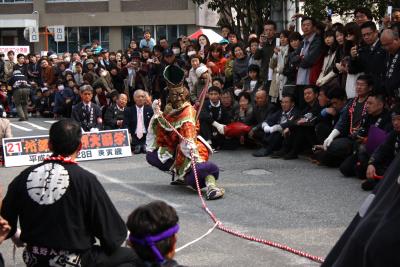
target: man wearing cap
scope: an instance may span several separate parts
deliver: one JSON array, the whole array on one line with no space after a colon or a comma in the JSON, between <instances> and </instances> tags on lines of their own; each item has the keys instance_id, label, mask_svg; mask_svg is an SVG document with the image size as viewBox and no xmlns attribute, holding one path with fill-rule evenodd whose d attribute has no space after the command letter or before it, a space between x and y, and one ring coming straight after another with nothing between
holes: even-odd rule
<instances>
[{"instance_id":1,"label":"man wearing cap","mask_svg":"<svg viewBox=\"0 0 400 267\"><path fill-rule=\"evenodd\" d=\"M212 200L220 198L224 195L224 189L217 186L216 181L219 175L219 168L213 163L208 160L212 150L204 140L197 135L199 124L197 119L195 110L188 100L188 90L183 86L184 76L184 71L175 65L165 67L164 77L168 84L169 95L167 104L163 113L161 113L159 100L154 100L153 105L154 115L150 122L148 129L146 144L147 154L146 158L149 164L158 168L163 171L172 170L178 179L177 182L196 188L195 170L192 169L192 160L194 160L198 176L198 181L201 188L205 187L207 199ZM174 131L172 131L170 125L175 128L179 135Z\"/></svg>"},{"instance_id":2,"label":"man wearing cap","mask_svg":"<svg viewBox=\"0 0 400 267\"><path fill-rule=\"evenodd\" d=\"M24 121L28 120L28 103L30 92L30 85L28 82L27 77L18 70L13 71L13 75L8 82L8 83L12 88L12 93L14 102L16 107L17 113L19 117L19 121Z\"/></svg>"},{"instance_id":3,"label":"man wearing cap","mask_svg":"<svg viewBox=\"0 0 400 267\"><path fill-rule=\"evenodd\" d=\"M89 85L83 85L80 89L80 94L82 102L81 102L75 106L72 111L72 118L80 124L83 131L88 132L94 132L98 131L102 129L102 114L101 110L99 106L92 102L93 92L93 88Z\"/></svg>"},{"instance_id":4,"label":"man wearing cap","mask_svg":"<svg viewBox=\"0 0 400 267\"><path fill-rule=\"evenodd\" d=\"M200 65L195 71L197 79L196 83L194 84L193 88L190 93L190 98L193 104L194 103L199 104L199 98L204 88L207 84L208 82L208 87L211 87L212 84L211 79L211 75L209 69L204 65Z\"/></svg>"}]
</instances>

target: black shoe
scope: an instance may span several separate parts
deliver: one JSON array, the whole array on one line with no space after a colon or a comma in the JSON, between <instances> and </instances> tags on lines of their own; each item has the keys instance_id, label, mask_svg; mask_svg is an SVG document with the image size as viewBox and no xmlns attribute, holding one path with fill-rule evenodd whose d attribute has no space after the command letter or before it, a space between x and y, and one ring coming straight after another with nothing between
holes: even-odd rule
<instances>
[{"instance_id":1,"label":"black shoe","mask_svg":"<svg viewBox=\"0 0 400 267\"><path fill-rule=\"evenodd\" d=\"M372 191L379 182L381 180L373 179L366 179L368 180L364 180L361 184L361 188L365 191Z\"/></svg>"},{"instance_id":2,"label":"black shoe","mask_svg":"<svg viewBox=\"0 0 400 267\"><path fill-rule=\"evenodd\" d=\"M146 151L146 145L142 145L140 149L140 152L144 154L148 153Z\"/></svg>"},{"instance_id":3,"label":"black shoe","mask_svg":"<svg viewBox=\"0 0 400 267\"><path fill-rule=\"evenodd\" d=\"M134 147L133 153L136 154L140 154L141 152L141 147L142 146L138 145Z\"/></svg>"},{"instance_id":4,"label":"black shoe","mask_svg":"<svg viewBox=\"0 0 400 267\"><path fill-rule=\"evenodd\" d=\"M299 158L298 157L298 155L294 152L292 151L290 152L285 155L284 155L283 159L286 160L290 160Z\"/></svg>"},{"instance_id":5,"label":"black shoe","mask_svg":"<svg viewBox=\"0 0 400 267\"><path fill-rule=\"evenodd\" d=\"M258 150L251 154L255 157L265 157L271 154L269 150L265 148L261 148Z\"/></svg>"},{"instance_id":6,"label":"black shoe","mask_svg":"<svg viewBox=\"0 0 400 267\"><path fill-rule=\"evenodd\" d=\"M285 149L280 149L282 150L276 151L270 156L273 158L281 158L285 156L287 152Z\"/></svg>"},{"instance_id":7,"label":"black shoe","mask_svg":"<svg viewBox=\"0 0 400 267\"><path fill-rule=\"evenodd\" d=\"M28 119L20 118L19 117L18 121L26 121Z\"/></svg>"}]
</instances>

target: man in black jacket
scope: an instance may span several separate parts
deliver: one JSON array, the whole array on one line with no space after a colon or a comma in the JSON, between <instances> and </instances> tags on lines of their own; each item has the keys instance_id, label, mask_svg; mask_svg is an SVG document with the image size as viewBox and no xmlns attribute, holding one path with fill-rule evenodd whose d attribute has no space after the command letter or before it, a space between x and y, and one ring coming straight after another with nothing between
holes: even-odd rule
<instances>
[{"instance_id":1,"label":"man in black jacket","mask_svg":"<svg viewBox=\"0 0 400 267\"><path fill-rule=\"evenodd\" d=\"M299 116L300 112L295 105L294 97L290 95L283 95L281 103L281 107L282 109L275 112L268 116L266 120L262 123L262 127L265 134L262 142L264 146L253 154L253 156L258 157L263 157L271 155L275 150L279 150L282 144L284 132L288 129L292 122L297 120Z\"/></svg>"},{"instance_id":2,"label":"man in black jacket","mask_svg":"<svg viewBox=\"0 0 400 267\"><path fill-rule=\"evenodd\" d=\"M309 149L316 144L317 137L316 139L315 125L320 119L321 108L318 102L317 97L318 95L316 87L309 87L304 90L304 100L307 105L305 109L303 109L298 120L292 120L289 125L289 126L284 134L284 141L281 150L276 152L271 156L274 158L278 158L282 157L286 160L296 159L299 153L305 150Z\"/></svg>"},{"instance_id":3,"label":"man in black jacket","mask_svg":"<svg viewBox=\"0 0 400 267\"><path fill-rule=\"evenodd\" d=\"M12 88L12 93L14 102L16 107L17 113L19 117L19 121L24 121L28 120L28 104L30 92L31 92L30 87L31 87L29 83L28 82L27 78L20 70L16 70L14 71L13 72L13 76L9 79L8 83Z\"/></svg>"},{"instance_id":4,"label":"man in black jacket","mask_svg":"<svg viewBox=\"0 0 400 267\"><path fill-rule=\"evenodd\" d=\"M369 21L362 24L361 29L363 40L366 45L359 47L357 45L351 48L351 57L350 62L348 66L350 75L351 74L363 73L371 75L376 89L380 89L383 82L385 67L385 62L387 54L385 50L382 48L381 43L379 39L379 33L374 22ZM378 92L381 93L386 93L384 92Z\"/></svg>"},{"instance_id":5,"label":"man in black jacket","mask_svg":"<svg viewBox=\"0 0 400 267\"><path fill-rule=\"evenodd\" d=\"M118 129L123 128L124 124L123 122L124 116L124 112L126 108L127 102L128 100L126 95L124 94L119 94L116 103L107 108L107 109L104 116L104 128L107 130Z\"/></svg>"},{"instance_id":6,"label":"man in black jacket","mask_svg":"<svg viewBox=\"0 0 400 267\"><path fill-rule=\"evenodd\" d=\"M82 144L81 143L82 132L79 124L72 120L60 120L51 126L49 138L49 148L54 154L37 165L27 168L11 182L1 208L1 216L9 222L11 230L8 236L27 244L24 253L24 262L30 267L65 266L114 267L134 261L137 257L130 249L120 247L126 238L127 231L123 221L96 176L79 166L75 161ZM21 228L20 236L17 231L18 220ZM96 239L99 240L99 245L95 245Z\"/></svg>"},{"instance_id":7,"label":"man in black jacket","mask_svg":"<svg viewBox=\"0 0 400 267\"><path fill-rule=\"evenodd\" d=\"M90 132L90 131L94 132L98 131L102 129L102 113L99 106L92 102L93 92L93 88L89 85L83 85L80 89L80 94L82 101L73 108L72 113L72 119L80 123L82 130L86 132Z\"/></svg>"}]
</instances>

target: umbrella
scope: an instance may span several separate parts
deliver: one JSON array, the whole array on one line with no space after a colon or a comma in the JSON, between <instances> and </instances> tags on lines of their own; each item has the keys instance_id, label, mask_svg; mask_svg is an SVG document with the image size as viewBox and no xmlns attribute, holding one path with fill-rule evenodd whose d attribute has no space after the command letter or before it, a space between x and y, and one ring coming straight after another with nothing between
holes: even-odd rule
<instances>
[{"instance_id":1,"label":"umbrella","mask_svg":"<svg viewBox=\"0 0 400 267\"><path fill-rule=\"evenodd\" d=\"M218 43L223 39L224 39L223 37L214 31L210 29L200 29L195 32L196 33L191 34L188 38L192 40L195 39L197 40L198 37L203 34L207 36L210 42L210 44L214 43Z\"/></svg>"}]
</instances>

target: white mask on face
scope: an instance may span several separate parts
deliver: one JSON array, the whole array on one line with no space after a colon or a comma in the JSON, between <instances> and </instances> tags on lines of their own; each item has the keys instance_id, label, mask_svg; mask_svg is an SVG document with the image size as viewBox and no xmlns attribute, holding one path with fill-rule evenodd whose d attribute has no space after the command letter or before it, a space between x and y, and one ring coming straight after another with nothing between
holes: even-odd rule
<instances>
[{"instance_id":1,"label":"white mask on face","mask_svg":"<svg viewBox=\"0 0 400 267\"><path fill-rule=\"evenodd\" d=\"M71 60L71 58L69 57L65 57L64 60L64 62L70 62Z\"/></svg>"},{"instance_id":2,"label":"white mask on face","mask_svg":"<svg viewBox=\"0 0 400 267\"><path fill-rule=\"evenodd\" d=\"M59 91L64 90L64 85L58 85L58 90L61 90Z\"/></svg>"},{"instance_id":3,"label":"white mask on face","mask_svg":"<svg viewBox=\"0 0 400 267\"><path fill-rule=\"evenodd\" d=\"M179 55L180 53L180 49L178 48L173 48L172 50L174 54L175 55Z\"/></svg>"},{"instance_id":4,"label":"white mask on face","mask_svg":"<svg viewBox=\"0 0 400 267\"><path fill-rule=\"evenodd\" d=\"M107 76L107 72L106 71L102 71L101 74L102 78L103 77Z\"/></svg>"},{"instance_id":5,"label":"white mask on face","mask_svg":"<svg viewBox=\"0 0 400 267\"><path fill-rule=\"evenodd\" d=\"M196 51L190 51L186 54L190 57L194 55L196 55Z\"/></svg>"}]
</instances>

